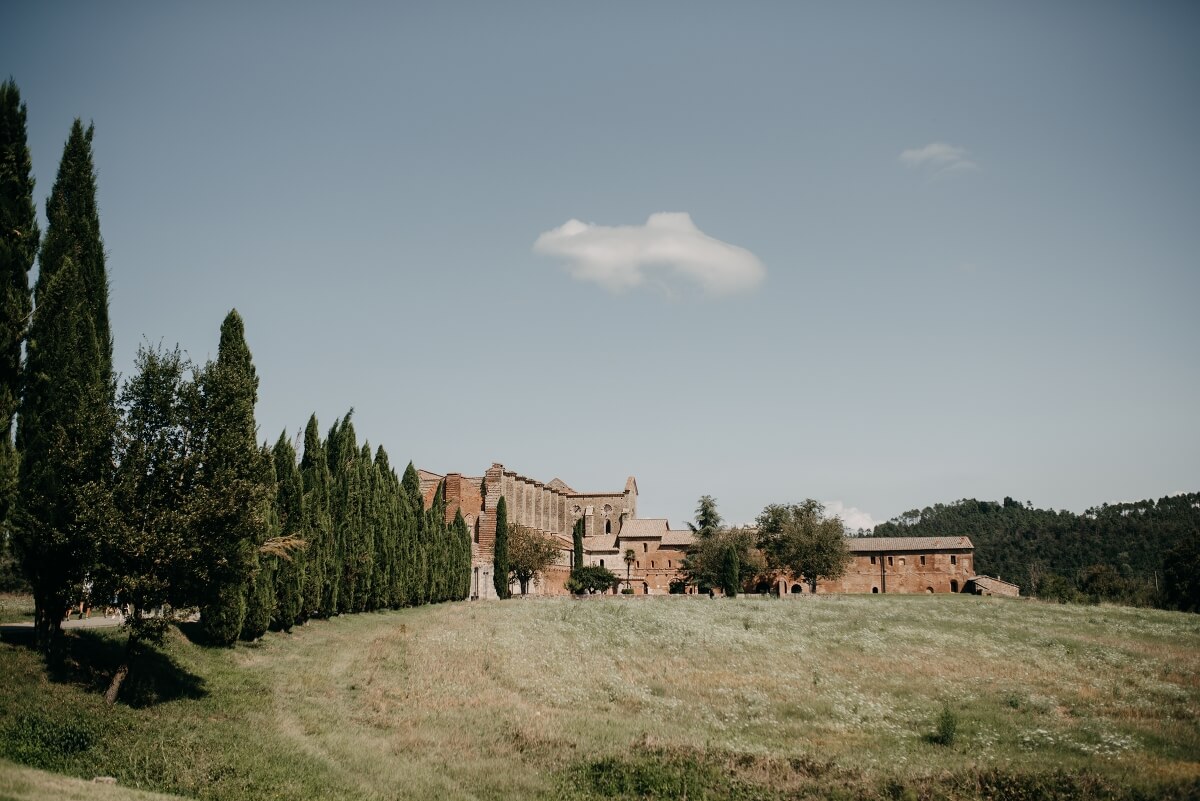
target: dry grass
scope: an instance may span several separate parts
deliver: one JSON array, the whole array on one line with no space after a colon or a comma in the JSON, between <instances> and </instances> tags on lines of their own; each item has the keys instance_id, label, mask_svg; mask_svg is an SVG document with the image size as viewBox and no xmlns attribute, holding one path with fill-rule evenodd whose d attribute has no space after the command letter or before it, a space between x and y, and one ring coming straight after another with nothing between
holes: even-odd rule
<instances>
[{"instance_id":1,"label":"dry grass","mask_svg":"<svg viewBox=\"0 0 1200 801\"><path fill-rule=\"evenodd\" d=\"M233 651L207 651L177 640L169 649L182 666L205 678L208 696L119 713L133 743L157 743L164 756L152 765L133 764L131 751L104 751L99 767L135 783L207 798L554 798L587 792L571 782L583 765L663 753L683 764L730 764L741 779L781 788L798 786L826 773L860 794L894 781L923 783L973 770L1089 772L1122 787L1200 778L1200 616L1110 607L1072 607L973 597L844 596L802 600L667 598L554 599L454 604L317 622ZM959 726L952 747L931 744L927 738L944 706L954 711Z\"/></svg>"}]
</instances>

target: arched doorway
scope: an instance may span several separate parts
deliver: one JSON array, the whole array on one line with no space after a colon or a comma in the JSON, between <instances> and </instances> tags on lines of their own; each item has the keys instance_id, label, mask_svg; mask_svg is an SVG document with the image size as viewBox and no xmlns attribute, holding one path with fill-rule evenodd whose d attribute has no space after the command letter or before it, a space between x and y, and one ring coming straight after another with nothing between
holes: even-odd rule
<instances>
[{"instance_id":1,"label":"arched doorway","mask_svg":"<svg viewBox=\"0 0 1200 801\"><path fill-rule=\"evenodd\" d=\"M800 583L796 583L791 586L790 592L793 594L803 594L803 587Z\"/></svg>"},{"instance_id":2,"label":"arched doorway","mask_svg":"<svg viewBox=\"0 0 1200 801\"><path fill-rule=\"evenodd\" d=\"M959 592L959 588L958 581L953 578L950 582L950 590L953 594Z\"/></svg>"},{"instance_id":3,"label":"arched doorway","mask_svg":"<svg viewBox=\"0 0 1200 801\"><path fill-rule=\"evenodd\" d=\"M874 594L878 594L880 588L876 587L872 587L872 588L871 592Z\"/></svg>"},{"instance_id":4,"label":"arched doorway","mask_svg":"<svg viewBox=\"0 0 1200 801\"><path fill-rule=\"evenodd\" d=\"M925 592L928 594L933 594L935 590L931 587L927 587Z\"/></svg>"}]
</instances>

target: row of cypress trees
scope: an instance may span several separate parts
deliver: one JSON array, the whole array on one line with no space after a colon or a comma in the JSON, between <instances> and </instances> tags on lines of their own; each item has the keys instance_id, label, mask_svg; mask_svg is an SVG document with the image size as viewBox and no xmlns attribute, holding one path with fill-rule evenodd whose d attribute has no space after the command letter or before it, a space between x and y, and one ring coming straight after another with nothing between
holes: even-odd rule
<instances>
[{"instance_id":1,"label":"row of cypress trees","mask_svg":"<svg viewBox=\"0 0 1200 801\"><path fill-rule=\"evenodd\" d=\"M470 594L472 537L460 511L448 525L443 483L439 485L428 508L424 505L419 476L410 461L402 477L398 476L382 446L372 453L369 443L359 447L350 412L321 439L315 414L306 425L302 458L297 462L295 450L284 432L270 451L275 492L269 523L268 541L279 541L285 546L267 557L256 577L249 604L253 621L242 634L249 638L260 636L269 626L284 630L311 618L465 599ZM303 543L302 548L288 549L288 543Z\"/></svg>"},{"instance_id":2,"label":"row of cypress trees","mask_svg":"<svg viewBox=\"0 0 1200 801\"><path fill-rule=\"evenodd\" d=\"M93 128L74 121L46 208L47 235L38 231L23 104L12 80L0 85L0 451L0 556L10 549L34 594L37 642L51 654L60 640L62 612L91 584L96 597L129 607L130 647L161 635L163 625L146 612L161 605L196 606L201 610L201 629L211 643L227 644L317 617L465 598L470 590L471 537L460 514L448 525L443 486L426 509L417 474L410 463L401 480L382 448L359 447L349 413L320 438L315 417L309 421L301 459L283 435L273 448L258 444L254 414L258 384L241 317L233 310L223 323L217 360L199 368L174 351L141 348L137 373L117 396L108 308L108 284L91 147ZM39 271L31 294L28 277L36 258Z\"/></svg>"}]
</instances>

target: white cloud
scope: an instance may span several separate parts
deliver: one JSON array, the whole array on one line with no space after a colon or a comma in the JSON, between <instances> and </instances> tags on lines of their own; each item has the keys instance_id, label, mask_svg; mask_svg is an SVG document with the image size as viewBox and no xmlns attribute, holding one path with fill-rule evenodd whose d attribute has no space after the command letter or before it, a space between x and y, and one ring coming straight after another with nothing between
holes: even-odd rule
<instances>
[{"instance_id":1,"label":"white cloud","mask_svg":"<svg viewBox=\"0 0 1200 801\"><path fill-rule=\"evenodd\" d=\"M595 282L612 291L629 289L646 283L649 270L664 269L668 277L694 282L709 294L717 295L751 289L758 285L765 275L765 269L757 257L746 249L720 241L705 234L696 227L688 212L664 212L652 214L644 225L603 226L572 219L561 226L541 234L534 244L535 252L564 259L572 276L580 280Z\"/></svg>"},{"instance_id":2,"label":"white cloud","mask_svg":"<svg viewBox=\"0 0 1200 801\"><path fill-rule=\"evenodd\" d=\"M899 158L902 163L915 169L925 169L937 175L968 171L978 169L978 165L968 158L968 151L963 148L939 142L935 142L920 148L904 150Z\"/></svg>"},{"instance_id":3,"label":"white cloud","mask_svg":"<svg viewBox=\"0 0 1200 801\"><path fill-rule=\"evenodd\" d=\"M856 531L860 529L873 529L880 521L874 520L870 514L855 507L848 507L840 500L824 502L826 514L839 516L847 530Z\"/></svg>"}]
</instances>

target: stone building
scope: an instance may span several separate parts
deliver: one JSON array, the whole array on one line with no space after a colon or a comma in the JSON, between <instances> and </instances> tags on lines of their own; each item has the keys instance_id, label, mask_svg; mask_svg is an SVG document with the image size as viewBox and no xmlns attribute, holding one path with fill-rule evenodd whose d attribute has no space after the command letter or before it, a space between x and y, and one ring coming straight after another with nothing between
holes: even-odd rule
<instances>
[{"instance_id":1,"label":"stone building","mask_svg":"<svg viewBox=\"0 0 1200 801\"><path fill-rule=\"evenodd\" d=\"M818 582L817 593L959 593L974 576L973 561L973 545L967 536L951 537L851 537L846 539L851 561L845 574L840 579ZM786 585L786 592L797 594L810 592L808 586L798 581ZM785 586L781 581L779 591L784 592Z\"/></svg>"},{"instance_id":2,"label":"stone building","mask_svg":"<svg viewBox=\"0 0 1200 801\"><path fill-rule=\"evenodd\" d=\"M577 520L584 520L584 563L611 569L634 594L668 594L672 583L681 578L680 566L694 540L691 530L672 530L666 519L644 519L637 517L638 489L636 479L630 475L621 491L578 492L558 478L546 483L509 471L501 463L494 463L483 475L439 474L420 469L421 489L427 506L431 503L438 485L444 481L447 523L460 511L473 537L472 598L496 598L492 577L497 503L505 497L509 525L522 525L553 539L559 544L560 559L531 583L530 594L563 595L574 557L572 533ZM851 537L846 540L852 559L845 574L837 580L818 582L817 593L972 593L1018 596L1017 585L974 573L973 545L967 536L893 538ZM789 577L777 577L774 586L781 596L810 593L807 583Z\"/></svg>"},{"instance_id":3,"label":"stone building","mask_svg":"<svg viewBox=\"0 0 1200 801\"><path fill-rule=\"evenodd\" d=\"M449 522L460 509L473 538L473 566L471 596L475 598L495 598L492 570L496 526L495 511L500 498L506 498L508 525L521 525L555 539L560 545L561 559L533 582L530 591L537 594L564 594L573 556L573 529L577 520L584 519L585 563L603 565L619 575L623 573L621 536L626 523L637 519L637 480L630 475L621 491L578 492L558 478L546 483L507 470L501 463L495 463L481 476L468 476L458 473L439 474L424 470L418 471L426 506L430 504L439 482L445 482L446 514Z\"/></svg>"}]
</instances>

